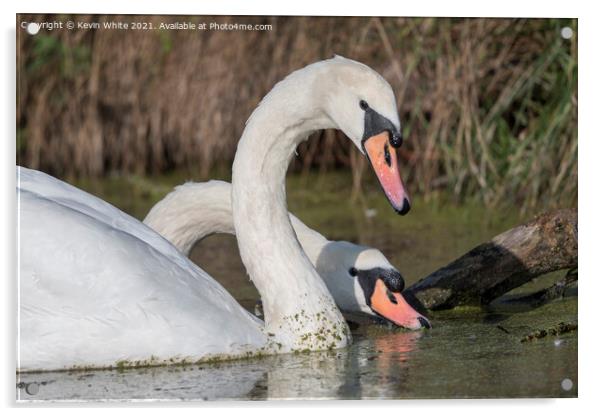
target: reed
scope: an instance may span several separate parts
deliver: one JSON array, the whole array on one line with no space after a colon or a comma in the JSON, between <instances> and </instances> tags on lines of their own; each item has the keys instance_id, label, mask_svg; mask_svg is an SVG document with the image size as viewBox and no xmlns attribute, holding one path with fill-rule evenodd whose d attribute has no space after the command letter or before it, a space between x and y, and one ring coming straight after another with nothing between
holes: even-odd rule
<instances>
[{"instance_id":1,"label":"reed","mask_svg":"<svg viewBox=\"0 0 602 416\"><path fill-rule=\"evenodd\" d=\"M180 169L206 179L214 169L229 168L247 117L272 85L292 70L337 53L369 64L387 78L396 92L406 141L400 152L403 175L413 191L429 197L445 191L459 201L474 197L489 205L511 202L527 210L559 206L574 206L577 202L577 20L541 19L342 18L332 17L237 17L215 16L166 17L78 16L72 20L98 21L197 22L272 24L272 31L53 31L31 36L20 30L17 37L18 94L17 99L18 163L63 177L98 177L112 172L145 174ZM368 175L364 160L339 133L327 131L299 147L292 169L302 173L353 167L353 198L361 198L362 183ZM568 41L559 35L562 27L571 26L575 35ZM17 20L32 20L32 16L20 15Z\"/></svg>"}]
</instances>

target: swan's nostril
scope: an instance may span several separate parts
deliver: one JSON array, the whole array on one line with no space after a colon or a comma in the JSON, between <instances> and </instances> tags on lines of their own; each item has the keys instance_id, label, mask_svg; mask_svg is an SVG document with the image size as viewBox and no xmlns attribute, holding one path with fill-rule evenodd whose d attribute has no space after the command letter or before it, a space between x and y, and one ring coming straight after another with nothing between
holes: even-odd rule
<instances>
[{"instance_id":1,"label":"swan's nostril","mask_svg":"<svg viewBox=\"0 0 602 416\"><path fill-rule=\"evenodd\" d=\"M384 154L385 162L389 168L390 167L391 167L392 162L391 159L391 155L389 149L389 145L386 143L385 142L384 149Z\"/></svg>"}]
</instances>

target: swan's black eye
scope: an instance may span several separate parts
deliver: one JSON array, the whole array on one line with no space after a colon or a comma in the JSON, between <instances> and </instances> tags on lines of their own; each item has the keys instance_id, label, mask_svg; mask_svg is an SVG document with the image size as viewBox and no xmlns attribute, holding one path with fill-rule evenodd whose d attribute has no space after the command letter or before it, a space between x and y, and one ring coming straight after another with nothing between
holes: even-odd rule
<instances>
[{"instance_id":1,"label":"swan's black eye","mask_svg":"<svg viewBox=\"0 0 602 416\"><path fill-rule=\"evenodd\" d=\"M364 100L360 100L359 104L361 109L363 110L367 110L369 108L368 103Z\"/></svg>"},{"instance_id":2,"label":"swan's black eye","mask_svg":"<svg viewBox=\"0 0 602 416\"><path fill-rule=\"evenodd\" d=\"M349 274L352 276L357 276L358 272L356 268L354 267L353 267L349 269Z\"/></svg>"}]
</instances>

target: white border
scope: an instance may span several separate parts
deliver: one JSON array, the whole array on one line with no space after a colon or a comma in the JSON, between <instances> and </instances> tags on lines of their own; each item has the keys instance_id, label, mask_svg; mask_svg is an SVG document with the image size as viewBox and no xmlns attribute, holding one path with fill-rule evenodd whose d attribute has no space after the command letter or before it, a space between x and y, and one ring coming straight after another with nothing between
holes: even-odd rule
<instances>
[{"instance_id":1,"label":"white border","mask_svg":"<svg viewBox=\"0 0 602 416\"><path fill-rule=\"evenodd\" d=\"M579 399L549 400L455 400L376 402L341 402L231 403L213 403L209 405L193 405L252 414L282 412L297 414L319 408L333 413L335 407L344 406L344 413L365 415L377 411L412 413L428 410L438 413L465 415L502 414L523 410L548 414L577 414L594 408L601 371L598 354L601 339L598 328L601 314L597 307L601 293L599 264L596 260L600 237L599 208L597 198L601 193L599 189L601 145L600 111L602 66L600 61L601 17L596 11L593 1L560 1L530 2L523 0L508 0L493 2L459 0L449 1L394 1L372 0L361 2L328 3L324 1L310 0L294 3L290 2L229 0L195 3L183 0L132 2L120 0L107 0L95 3L70 0L49 2L38 0L10 4L2 3L3 60L1 81L5 95L0 101L2 120L5 127L1 169L3 198L1 223L4 237L0 251L4 268L3 284L5 337L1 345L4 360L1 380L4 405L14 405L14 373L15 299L16 285L11 280L15 272L15 180L14 176L15 134L15 12L166 14L349 15L411 16L568 17L579 17L579 175L580 267L581 271L579 329ZM53 413L81 410L51 408L42 411ZM145 408L132 410L155 413L165 409ZM86 409L103 413L106 409ZM180 409L197 413L200 409ZM294 409L300 405L307 409Z\"/></svg>"},{"instance_id":2,"label":"white border","mask_svg":"<svg viewBox=\"0 0 602 416\"><path fill-rule=\"evenodd\" d=\"M584 8L579 6L579 1L570 2L555 0L549 0L544 3L532 2L521 0L506 0L498 2L484 2L465 0L448 1L444 0L414 1L398 1L374 0L358 2L348 1L344 3L307 0L300 2L288 2L260 0L251 1L243 0L202 1L194 2L182 0L161 1L157 0L145 1L143 5L138 2L131 2L116 0L109 0L93 3L74 0L65 0L49 2L25 0L15 7L16 11L23 13L51 12L56 13L95 13L148 14L213 14L287 15L380 16L444 16L467 17L576 17Z\"/></svg>"}]
</instances>

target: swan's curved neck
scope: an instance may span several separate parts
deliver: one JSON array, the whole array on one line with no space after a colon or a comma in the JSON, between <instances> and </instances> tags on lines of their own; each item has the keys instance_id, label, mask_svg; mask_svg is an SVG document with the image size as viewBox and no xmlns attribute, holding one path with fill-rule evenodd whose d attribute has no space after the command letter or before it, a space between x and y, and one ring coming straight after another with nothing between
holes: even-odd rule
<instances>
[{"instance_id":1,"label":"swan's curved neck","mask_svg":"<svg viewBox=\"0 0 602 416\"><path fill-rule=\"evenodd\" d=\"M313 73L297 71L275 86L251 116L239 143L233 166L232 179L232 202L234 223L241 256L250 276L262 297L268 335L273 333L277 344L288 350L337 348L346 345L350 339L349 330L326 286L299 245L289 218L286 201L285 178L288 165L298 144L316 130L335 127L330 119L326 117L312 94Z\"/></svg>"},{"instance_id":2,"label":"swan's curved neck","mask_svg":"<svg viewBox=\"0 0 602 416\"><path fill-rule=\"evenodd\" d=\"M178 250L188 256L192 248L196 243L213 234L235 234L232 215L231 198L231 187L230 183L218 180L212 180L207 182L197 183L191 182L178 186L160 201L152 207L143 222L174 245ZM303 222L293 215L289 214L295 233L301 244L304 251L314 266L330 241L316 231L306 226Z\"/></svg>"},{"instance_id":3,"label":"swan's curved neck","mask_svg":"<svg viewBox=\"0 0 602 416\"><path fill-rule=\"evenodd\" d=\"M147 215L143 222L169 241L181 252L188 256L195 243L212 234L221 233L234 234L235 230L233 225L231 203L231 187L229 183L220 181L210 181L205 183L188 183L179 186L153 207Z\"/></svg>"}]
</instances>

